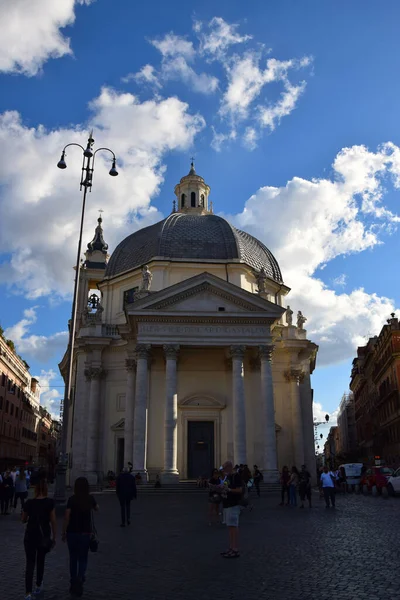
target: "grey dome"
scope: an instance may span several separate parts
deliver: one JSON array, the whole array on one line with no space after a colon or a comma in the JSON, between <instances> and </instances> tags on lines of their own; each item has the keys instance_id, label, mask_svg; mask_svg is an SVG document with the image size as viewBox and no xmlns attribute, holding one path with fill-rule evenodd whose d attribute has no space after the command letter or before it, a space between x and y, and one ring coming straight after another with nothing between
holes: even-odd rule
<instances>
[{"instance_id":1,"label":"grey dome","mask_svg":"<svg viewBox=\"0 0 400 600\"><path fill-rule=\"evenodd\" d=\"M258 271L263 267L268 277L277 282L282 284L282 276L278 263L266 246L252 236L234 227L224 219L214 214L202 214L173 213L164 220L135 232L123 240L114 251L107 266L105 277L112 277L139 267L149 262L154 258L169 259L195 259L199 261L228 260L237 259Z\"/></svg>"}]
</instances>

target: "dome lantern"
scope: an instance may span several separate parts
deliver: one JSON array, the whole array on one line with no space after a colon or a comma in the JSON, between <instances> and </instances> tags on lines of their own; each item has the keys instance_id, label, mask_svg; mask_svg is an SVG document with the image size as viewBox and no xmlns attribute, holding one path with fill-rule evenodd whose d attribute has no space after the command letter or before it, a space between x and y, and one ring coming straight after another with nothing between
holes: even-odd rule
<instances>
[{"instance_id":1,"label":"dome lantern","mask_svg":"<svg viewBox=\"0 0 400 600\"><path fill-rule=\"evenodd\" d=\"M181 178L180 182L176 185L174 190L177 200L178 212L204 214L209 213L209 198L210 188L205 182L203 178L196 173L194 165L194 159L192 158L190 171L187 175Z\"/></svg>"}]
</instances>

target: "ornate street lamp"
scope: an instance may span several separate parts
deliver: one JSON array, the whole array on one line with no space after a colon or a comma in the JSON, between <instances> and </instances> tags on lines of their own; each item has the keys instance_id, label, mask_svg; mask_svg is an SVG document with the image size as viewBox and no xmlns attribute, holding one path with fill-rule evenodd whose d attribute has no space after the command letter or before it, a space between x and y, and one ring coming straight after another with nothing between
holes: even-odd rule
<instances>
[{"instance_id":1,"label":"ornate street lamp","mask_svg":"<svg viewBox=\"0 0 400 600\"><path fill-rule=\"evenodd\" d=\"M67 165L65 160L66 154L66 149L71 146L77 146L82 150L83 158L81 173L80 189L83 193L82 209L75 275L71 320L69 330L69 336L67 368L67 372L63 402L63 407L61 441L60 454L56 472L56 482L55 499L57 503L61 503L65 502L66 496L66 475L68 467L68 457L67 453L68 443L68 432L69 412L72 378L74 345L76 326L77 301L79 282L81 249L87 190L91 191L93 178L95 157L98 151L106 151L112 154L112 164L109 174L114 177L118 175L116 167L116 158L114 152L108 148L103 147L93 150L94 141L91 131L86 148L77 143L71 143L66 145L63 150L59 161L57 167L61 169L66 169Z\"/></svg>"}]
</instances>

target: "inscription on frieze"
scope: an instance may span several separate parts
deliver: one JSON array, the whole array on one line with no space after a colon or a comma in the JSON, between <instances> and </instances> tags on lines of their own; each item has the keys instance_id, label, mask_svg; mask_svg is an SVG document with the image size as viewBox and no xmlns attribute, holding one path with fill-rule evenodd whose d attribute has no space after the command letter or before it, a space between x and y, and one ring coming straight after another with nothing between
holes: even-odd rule
<instances>
[{"instance_id":1,"label":"inscription on frieze","mask_svg":"<svg viewBox=\"0 0 400 600\"><path fill-rule=\"evenodd\" d=\"M269 329L267 326L251 325L209 325L195 324L191 325L171 324L145 323L139 323L139 334L144 335L149 334L153 336L157 335L166 336L170 335L189 336L197 336L201 337L214 336L269 336Z\"/></svg>"}]
</instances>

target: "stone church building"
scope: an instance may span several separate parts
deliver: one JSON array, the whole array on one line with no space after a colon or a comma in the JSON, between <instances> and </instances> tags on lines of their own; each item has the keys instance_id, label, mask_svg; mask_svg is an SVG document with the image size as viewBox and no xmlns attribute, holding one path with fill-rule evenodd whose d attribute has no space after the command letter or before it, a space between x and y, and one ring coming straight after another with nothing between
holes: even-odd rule
<instances>
[{"instance_id":1,"label":"stone church building","mask_svg":"<svg viewBox=\"0 0 400 600\"><path fill-rule=\"evenodd\" d=\"M276 482L282 466L307 464L313 474L315 463L311 376L315 365L317 346L309 340L303 326L305 319L299 311L295 326L290 308L286 309L286 296L291 289L284 284L278 262L263 243L214 214L209 199L210 188L191 165L190 171L175 187L176 202L172 213L160 222L135 232L122 241L109 258L100 217L80 275L73 385L69 422L71 479L84 474L95 485L110 470L117 472L130 461L145 480L154 480L158 473L165 483L207 475L226 460L260 466L266 481ZM61 374L66 375L66 355L60 365Z\"/></svg>"}]
</instances>

